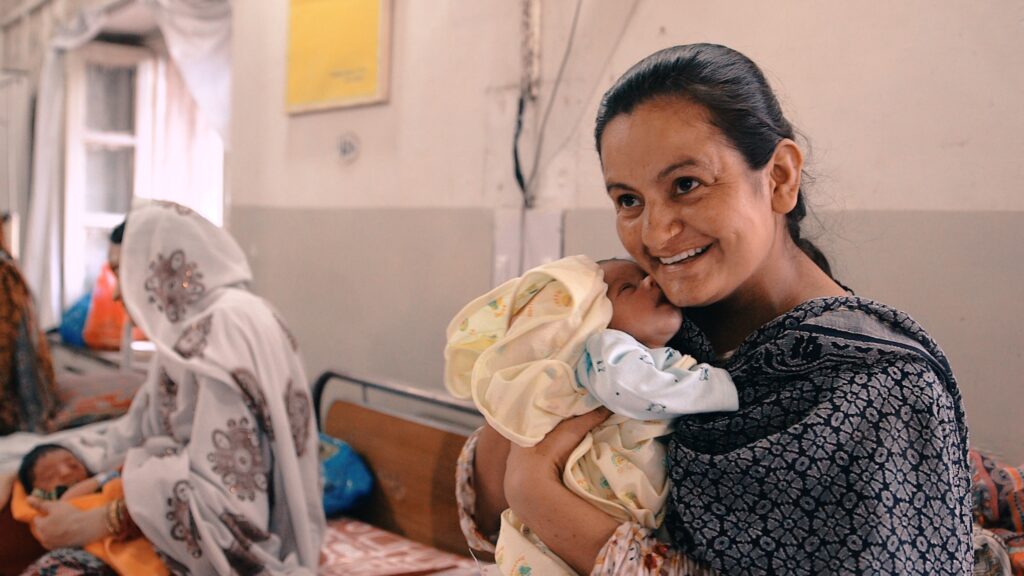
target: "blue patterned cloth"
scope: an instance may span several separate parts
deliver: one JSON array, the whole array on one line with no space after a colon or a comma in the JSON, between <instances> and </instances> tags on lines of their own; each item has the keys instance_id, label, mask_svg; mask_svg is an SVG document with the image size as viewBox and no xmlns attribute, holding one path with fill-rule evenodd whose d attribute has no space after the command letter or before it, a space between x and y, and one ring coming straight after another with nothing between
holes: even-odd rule
<instances>
[{"instance_id":1,"label":"blue patterned cloth","mask_svg":"<svg viewBox=\"0 0 1024 576\"><path fill-rule=\"evenodd\" d=\"M97 557L79 548L63 548L49 552L34 563L22 573L22 576L116 576L116 572Z\"/></svg>"},{"instance_id":2,"label":"blue patterned cloth","mask_svg":"<svg viewBox=\"0 0 1024 576\"><path fill-rule=\"evenodd\" d=\"M721 366L730 372L738 389L740 408L737 412L679 418L668 456L673 487L667 524L674 541L684 552L726 574L914 573L927 574L970 574L972 546L967 430L960 394L945 356L922 328L905 313L865 299L852 296L810 300L755 331ZM695 325L688 321L670 345L709 363L715 360L709 342Z\"/></svg>"}]
</instances>

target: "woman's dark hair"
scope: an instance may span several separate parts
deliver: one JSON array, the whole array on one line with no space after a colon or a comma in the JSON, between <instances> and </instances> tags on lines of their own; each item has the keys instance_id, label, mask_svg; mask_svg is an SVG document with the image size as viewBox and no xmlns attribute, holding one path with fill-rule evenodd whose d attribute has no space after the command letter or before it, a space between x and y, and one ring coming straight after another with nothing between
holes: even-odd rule
<instances>
[{"instance_id":1,"label":"woman's dark hair","mask_svg":"<svg viewBox=\"0 0 1024 576\"><path fill-rule=\"evenodd\" d=\"M772 89L756 64L741 53L724 46L712 44L690 44L664 49L648 56L629 69L604 95L596 119L595 136L598 153L601 153L601 138L609 122L620 114L629 114L639 105L659 97L681 97L700 105L708 111L710 122L723 133L735 149L740 152L751 169L764 168L782 139L795 139L795 131L784 115ZM800 224L807 212L802 189L798 193L796 206L786 215L788 231L795 244L831 277L830 265L823 253L810 241L801 237Z\"/></svg>"},{"instance_id":2,"label":"woman's dark hair","mask_svg":"<svg viewBox=\"0 0 1024 576\"><path fill-rule=\"evenodd\" d=\"M127 221L125 220L116 226L111 232L109 239L112 244L117 245L121 245L123 241L123 237Z\"/></svg>"},{"instance_id":3,"label":"woman's dark hair","mask_svg":"<svg viewBox=\"0 0 1024 576\"><path fill-rule=\"evenodd\" d=\"M18 478L27 493L31 494L34 487L35 479L35 466L39 459L48 454L57 450L68 450L66 447L55 444L42 444L35 447L23 458L18 471Z\"/></svg>"}]
</instances>

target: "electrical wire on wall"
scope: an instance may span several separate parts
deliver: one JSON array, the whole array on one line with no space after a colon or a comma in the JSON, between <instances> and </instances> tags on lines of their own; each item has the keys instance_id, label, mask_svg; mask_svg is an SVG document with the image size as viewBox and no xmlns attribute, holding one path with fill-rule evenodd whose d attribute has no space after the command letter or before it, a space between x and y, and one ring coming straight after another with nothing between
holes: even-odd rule
<instances>
[{"instance_id":1,"label":"electrical wire on wall","mask_svg":"<svg viewBox=\"0 0 1024 576\"><path fill-rule=\"evenodd\" d=\"M552 86L552 90L543 114L538 134L538 138L529 177L524 178L519 148L524 114L527 100L535 98L535 85L527 79L528 75L524 74L519 97L513 146L513 153L515 176L523 197L523 205L525 209L533 208L535 204L535 196L533 188L538 172L538 163L543 145L544 134L551 110L564 76L566 65L576 36L582 4L582 0L577 0L570 28L569 35L557 73ZM524 38L524 45L531 46L535 45L528 36ZM524 0L524 10L530 10L531 0ZM524 66L529 65L530 61L524 61ZM536 28L531 25L530 34ZM532 56L536 58L535 52Z\"/></svg>"},{"instance_id":2,"label":"electrical wire on wall","mask_svg":"<svg viewBox=\"0 0 1024 576\"><path fill-rule=\"evenodd\" d=\"M513 137L513 172L521 197L517 218L518 238L515 247L510 246L505 250L517 250L517 258L506 252L520 274L526 269L561 254L561 211L536 212L542 176L550 162L566 147L578 130L585 112L630 24L641 0L588 0L585 15L582 0L576 1L556 73L541 105L539 101L541 74L540 58L541 32L541 0L521 0L522 12L521 60L522 66ZM530 136L535 146L525 155L521 149L524 138L524 124L535 118L534 111L540 115L535 136ZM553 3L545 5L558 16L565 14L566 4ZM500 282L508 278L505 274L497 274Z\"/></svg>"},{"instance_id":3,"label":"electrical wire on wall","mask_svg":"<svg viewBox=\"0 0 1024 576\"><path fill-rule=\"evenodd\" d=\"M541 117L531 164L525 167L520 150L524 119L530 104L536 101L539 93L539 28L538 21L540 0L523 0L523 71L516 115L513 148L514 174L521 192L524 209L535 207L539 177L547 165L570 141L578 129L586 108L585 103L598 87L637 10L640 0L610 0L605 2L588 0L588 17L592 38L587 38L583 32L588 26L582 24L582 0L577 0L562 57ZM569 68L574 71L575 89L562 100L558 99ZM559 108L559 121L553 130L550 124L555 108ZM552 148L544 144L552 138L557 138L557 145Z\"/></svg>"}]
</instances>

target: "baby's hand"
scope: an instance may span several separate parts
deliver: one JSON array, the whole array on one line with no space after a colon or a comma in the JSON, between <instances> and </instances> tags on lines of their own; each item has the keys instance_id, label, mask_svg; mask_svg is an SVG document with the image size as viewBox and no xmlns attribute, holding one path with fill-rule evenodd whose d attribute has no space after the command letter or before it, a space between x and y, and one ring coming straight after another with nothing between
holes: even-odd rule
<instances>
[{"instance_id":1,"label":"baby's hand","mask_svg":"<svg viewBox=\"0 0 1024 576\"><path fill-rule=\"evenodd\" d=\"M99 488L99 484L95 478L89 478L75 484L66 490L59 500L62 501L66 501L77 497L96 492Z\"/></svg>"}]
</instances>

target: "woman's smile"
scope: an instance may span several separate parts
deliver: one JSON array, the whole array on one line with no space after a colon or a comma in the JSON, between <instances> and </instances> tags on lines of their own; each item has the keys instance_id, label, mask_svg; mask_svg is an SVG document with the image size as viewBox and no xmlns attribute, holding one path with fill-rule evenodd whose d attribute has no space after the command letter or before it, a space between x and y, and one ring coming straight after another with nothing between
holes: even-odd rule
<instances>
[{"instance_id":1,"label":"woman's smile","mask_svg":"<svg viewBox=\"0 0 1024 576\"><path fill-rule=\"evenodd\" d=\"M656 258L664 265L682 264L690 262L707 251L713 245L709 244L706 246L702 246L695 248L691 248L678 253L675 256L663 257Z\"/></svg>"}]
</instances>

